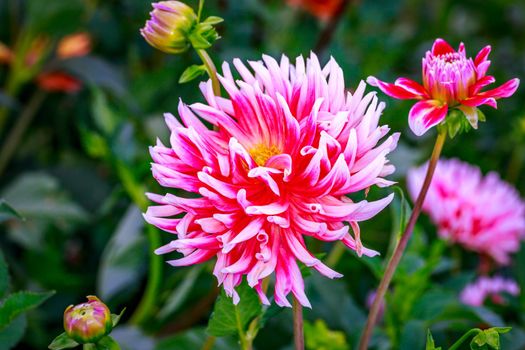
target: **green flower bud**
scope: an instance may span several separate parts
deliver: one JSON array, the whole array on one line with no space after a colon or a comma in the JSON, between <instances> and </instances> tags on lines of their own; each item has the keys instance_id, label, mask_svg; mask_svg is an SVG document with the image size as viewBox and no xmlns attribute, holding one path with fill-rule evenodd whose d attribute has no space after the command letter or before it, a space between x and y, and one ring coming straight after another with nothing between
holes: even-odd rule
<instances>
[{"instance_id":1,"label":"green flower bud","mask_svg":"<svg viewBox=\"0 0 525 350\"><path fill-rule=\"evenodd\" d=\"M150 45L164 52L176 54L184 52L189 49L191 45L189 37L191 32L197 24L197 16L191 7L179 1L164 1L151 4L154 9L150 14L152 18L147 21L145 26L141 31L142 35Z\"/></svg>"}]
</instances>

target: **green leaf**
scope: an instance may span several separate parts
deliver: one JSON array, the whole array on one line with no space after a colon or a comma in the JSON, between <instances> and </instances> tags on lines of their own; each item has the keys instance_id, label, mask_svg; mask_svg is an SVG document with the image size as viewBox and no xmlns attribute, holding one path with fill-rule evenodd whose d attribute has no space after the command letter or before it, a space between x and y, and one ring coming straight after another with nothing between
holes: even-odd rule
<instances>
[{"instance_id":1,"label":"green leaf","mask_svg":"<svg viewBox=\"0 0 525 350\"><path fill-rule=\"evenodd\" d=\"M188 350L203 349L206 342L210 340L211 337L207 335L205 329L197 327L177 334L160 339L155 346L154 350ZM230 350L238 348L238 344L233 337L222 337L214 340L213 346L207 348L207 349L220 350Z\"/></svg>"},{"instance_id":2,"label":"green leaf","mask_svg":"<svg viewBox=\"0 0 525 350\"><path fill-rule=\"evenodd\" d=\"M427 337L426 350L440 350L443 348L439 347L435 348L435 343L430 330L429 328L427 331Z\"/></svg>"},{"instance_id":3,"label":"green leaf","mask_svg":"<svg viewBox=\"0 0 525 350\"><path fill-rule=\"evenodd\" d=\"M105 95L102 90L93 88L92 91L93 96L92 109L92 114L97 125L106 135L112 135L114 132L119 122L118 120L118 116L113 110L110 106Z\"/></svg>"},{"instance_id":4,"label":"green leaf","mask_svg":"<svg viewBox=\"0 0 525 350\"><path fill-rule=\"evenodd\" d=\"M105 336L95 344L95 349L98 350L120 350L121 348L119 344L111 337L109 336Z\"/></svg>"},{"instance_id":5,"label":"green leaf","mask_svg":"<svg viewBox=\"0 0 525 350\"><path fill-rule=\"evenodd\" d=\"M186 68L179 79L179 83L183 84L191 81L206 73L206 67L203 65L193 65L187 68Z\"/></svg>"},{"instance_id":6,"label":"green leaf","mask_svg":"<svg viewBox=\"0 0 525 350\"><path fill-rule=\"evenodd\" d=\"M340 331L334 331L329 329L324 321L318 318L313 325L309 322L304 322L304 332L306 349L311 350L327 349L334 350L350 350L350 346L347 342L344 332Z\"/></svg>"},{"instance_id":7,"label":"green leaf","mask_svg":"<svg viewBox=\"0 0 525 350\"><path fill-rule=\"evenodd\" d=\"M111 314L112 326L113 327L115 327L119 322L126 309L125 307L120 313L121 314Z\"/></svg>"},{"instance_id":8,"label":"green leaf","mask_svg":"<svg viewBox=\"0 0 525 350\"><path fill-rule=\"evenodd\" d=\"M38 306L54 294L56 292L46 292L40 293L23 291L21 292L13 293L7 297L0 307L0 330L7 326L14 319L22 313L30 310Z\"/></svg>"},{"instance_id":9,"label":"green leaf","mask_svg":"<svg viewBox=\"0 0 525 350\"><path fill-rule=\"evenodd\" d=\"M509 332L511 328L509 327L493 327L495 328L490 328L478 333L471 341L470 346L472 350L500 350L500 334L504 334Z\"/></svg>"},{"instance_id":10,"label":"green leaf","mask_svg":"<svg viewBox=\"0 0 525 350\"><path fill-rule=\"evenodd\" d=\"M250 321L262 313L262 307L259 299L254 290L249 287L246 283L242 283L237 289L240 297L240 302L234 306L232 298L228 298L223 290L216 302L208 325L207 332L211 335L220 337L237 334L246 330L246 327Z\"/></svg>"},{"instance_id":11,"label":"green leaf","mask_svg":"<svg viewBox=\"0 0 525 350\"><path fill-rule=\"evenodd\" d=\"M11 219L17 219L24 220L24 218L13 208L3 199L0 199L0 223L4 222Z\"/></svg>"},{"instance_id":12,"label":"green leaf","mask_svg":"<svg viewBox=\"0 0 525 350\"><path fill-rule=\"evenodd\" d=\"M64 332L55 338L52 342L48 347L49 349L54 350L59 350L64 349L73 348L79 345L77 342L72 339Z\"/></svg>"},{"instance_id":13,"label":"green leaf","mask_svg":"<svg viewBox=\"0 0 525 350\"><path fill-rule=\"evenodd\" d=\"M224 19L220 17L216 16L210 16L205 19L205 20L200 23L202 23L210 25L213 25L218 24L224 21Z\"/></svg>"},{"instance_id":14,"label":"green leaf","mask_svg":"<svg viewBox=\"0 0 525 350\"><path fill-rule=\"evenodd\" d=\"M13 348L22 338L26 330L27 325L27 321L26 317L23 313L16 318L6 327L0 331L0 349L5 350Z\"/></svg>"},{"instance_id":15,"label":"green leaf","mask_svg":"<svg viewBox=\"0 0 525 350\"><path fill-rule=\"evenodd\" d=\"M161 318L167 317L179 309L186 299L194 286L198 276L202 269L202 265L196 265L191 268L182 281L178 287L173 291L168 299L164 305L161 309L158 316Z\"/></svg>"},{"instance_id":16,"label":"green leaf","mask_svg":"<svg viewBox=\"0 0 525 350\"><path fill-rule=\"evenodd\" d=\"M107 300L118 297L123 297L123 292L132 290L136 280L142 279L144 272L144 262L147 257L146 244L146 239L143 233L144 223L141 212L135 205L130 205L124 215L121 219L113 235L103 251L99 268L97 283L97 293L103 300Z\"/></svg>"}]
</instances>

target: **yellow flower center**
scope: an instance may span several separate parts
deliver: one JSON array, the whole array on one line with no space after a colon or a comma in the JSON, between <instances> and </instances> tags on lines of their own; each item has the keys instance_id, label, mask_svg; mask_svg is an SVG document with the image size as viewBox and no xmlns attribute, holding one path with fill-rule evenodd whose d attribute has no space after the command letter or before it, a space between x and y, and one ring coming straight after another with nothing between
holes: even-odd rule
<instances>
[{"instance_id":1,"label":"yellow flower center","mask_svg":"<svg viewBox=\"0 0 525 350\"><path fill-rule=\"evenodd\" d=\"M281 150L279 150L276 146L272 146L268 147L268 146L263 144L259 144L252 148L249 152L250 154L253 159L257 165L261 166L265 165L268 159L276 155L281 154Z\"/></svg>"}]
</instances>

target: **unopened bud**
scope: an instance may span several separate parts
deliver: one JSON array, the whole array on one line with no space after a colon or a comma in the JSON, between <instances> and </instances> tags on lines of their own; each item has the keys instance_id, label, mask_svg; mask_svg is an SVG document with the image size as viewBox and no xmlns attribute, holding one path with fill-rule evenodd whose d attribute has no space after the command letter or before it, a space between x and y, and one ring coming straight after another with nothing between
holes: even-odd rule
<instances>
[{"instance_id":1,"label":"unopened bud","mask_svg":"<svg viewBox=\"0 0 525 350\"><path fill-rule=\"evenodd\" d=\"M154 10L150 13L151 19L147 21L145 26L141 31L142 35L150 45L166 53L181 53L189 49L191 44L189 37L191 32L197 24L197 17L193 9L187 5L179 1L163 1L161 2L153 3Z\"/></svg>"},{"instance_id":2,"label":"unopened bud","mask_svg":"<svg viewBox=\"0 0 525 350\"><path fill-rule=\"evenodd\" d=\"M64 311L64 327L67 335L77 342L82 344L89 343L95 343L103 337L111 332L112 326L111 313L107 306L95 296L87 296L88 302L83 303L75 306L71 305Z\"/></svg>"}]
</instances>

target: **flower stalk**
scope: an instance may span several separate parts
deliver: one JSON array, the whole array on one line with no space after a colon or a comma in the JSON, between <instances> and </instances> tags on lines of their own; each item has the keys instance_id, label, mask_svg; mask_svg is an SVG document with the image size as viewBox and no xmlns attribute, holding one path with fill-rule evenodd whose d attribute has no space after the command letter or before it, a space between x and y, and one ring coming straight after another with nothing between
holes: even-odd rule
<instances>
[{"instance_id":1,"label":"flower stalk","mask_svg":"<svg viewBox=\"0 0 525 350\"><path fill-rule=\"evenodd\" d=\"M208 54L204 49L196 49L196 51L203 63L206 68L207 73L210 78L212 82L212 88L215 95L216 96L220 96L221 92L219 80L217 75L217 71L216 67L211 58Z\"/></svg>"},{"instance_id":2,"label":"flower stalk","mask_svg":"<svg viewBox=\"0 0 525 350\"><path fill-rule=\"evenodd\" d=\"M303 308L300 302L294 297L293 300L293 318L294 340L294 350L305 350L304 339L304 331L303 312Z\"/></svg>"},{"instance_id":3,"label":"flower stalk","mask_svg":"<svg viewBox=\"0 0 525 350\"><path fill-rule=\"evenodd\" d=\"M46 93L39 89L31 98L27 106L23 111L10 132L7 136L7 138L0 151L0 175L2 174L9 163L16 150L19 143L24 134L37 112L46 97Z\"/></svg>"},{"instance_id":4,"label":"flower stalk","mask_svg":"<svg viewBox=\"0 0 525 350\"><path fill-rule=\"evenodd\" d=\"M388 264L383 277L377 290L377 293L371 308L363 334L360 341L359 350L366 350L379 314L380 306L383 301L392 279L414 230L415 225L419 216L436 167L445 141L447 136L447 129L444 127L440 127L431 157L429 163L428 168L423 185L418 196L411 215L399 242L395 249L393 254Z\"/></svg>"}]
</instances>

